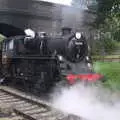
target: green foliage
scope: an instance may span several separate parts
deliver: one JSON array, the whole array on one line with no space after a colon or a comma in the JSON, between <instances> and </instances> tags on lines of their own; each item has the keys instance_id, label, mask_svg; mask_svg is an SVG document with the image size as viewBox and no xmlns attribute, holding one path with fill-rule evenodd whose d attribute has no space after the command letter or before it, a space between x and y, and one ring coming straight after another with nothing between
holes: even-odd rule
<instances>
[{"instance_id":1,"label":"green foliage","mask_svg":"<svg viewBox=\"0 0 120 120\"><path fill-rule=\"evenodd\" d=\"M105 52L111 54L109 53L113 52L116 47L115 41L109 39L105 39L103 43L105 51Z\"/></svg>"},{"instance_id":2,"label":"green foliage","mask_svg":"<svg viewBox=\"0 0 120 120\"><path fill-rule=\"evenodd\" d=\"M108 54L109 54L115 50L117 42L112 38L111 33L107 32L105 32L102 36L101 40L102 48L103 50L104 48L104 52Z\"/></svg>"},{"instance_id":3,"label":"green foliage","mask_svg":"<svg viewBox=\"0 0 120 120\"><path fill-rule=\"evenodd\" d=\"M120 0L96 0L97 2L97 7L96 11L97 17L95 23L97 28L98 27L100 27L98 26L102 24L107 20L105 19L111 17L111 15L115 14L113 15L120 14ZM119 16L120 18L120 15Z\"/></svg>"},{"instance_id":4,"label":"green foliage","mask_svg":"<svg viewBox=\"0 0 120 120\"><path fill-rule=\"evenodd\" d=\"M113 7L112 5L111 13L115 13L115 14L120 12L120 0L114 0Z\"/></svg>"},{"instance_id":5,"label":"green foliage","mask_svg":"<svg viewBox=\"0 0 120 120\"><path fill-rule=\"evenodd\" d=\"M115 48L116 50L118 46L118 42L117 42L111 38L111 34L109 33L105 33L107 32L103 33L102 34L99 39L98 39L94 42L94 46L95 46L92 50L92 55L101 55L112 54L110 53L114 52Z\"/></svg>"},{"instance_id":6,"label":"green foliage","mask_svg":"<svg viewBox=\"0 0 120 120\"><path fill-rule=\"evenodd\" d=\"M112 36L110 36L113 40L120 41L120 16L114 15L116 14L110 14L112 15L108 18L106 18L105 22L104 31L106 32L110 32L108 33Z\"/></svg>"},{"instance_id":7,"label":"green foliage","mask_svg":"<svg viewBox=\"0 0 120 120\"><path fill-rule=\"evenodd\" d=\"M105 63L101 62L97 62L95 63L94 64L94 69L95 71L104 75L106 81L103 83L103 85L114 90L120 90L120 63L114 62L107 62Z\"/></svg>"},{"instance_id":8,"label":"green foliage","mask_svg":"<svg viewBox=\"0 0 120 120\"><path fill-rule=\"evenodd\" d=\"M73 0L72 3L73 6L81 8L87 7L88 9L88 10L96 12L97 16L96 20L95 22L96 26L100 26L99 25L104 23L104 21L111 13L115 13L115 14L120 12L120 0Z\"/></svg>"},{"instance_id":9,"label":"green foliage","mask_svg":"<svg viewBox=\"0 0 120 120\"><path fill-rule=\"evenodd\" d=\"M116 47L116 46L118 43L119 41L120 43L120 13L111 13L109 17L108 17L104 20L104 24L99 25L99 31L98 33L100 37L98 39L98 43L96 45L98 49L100 47L102 47L100 48L105 50L105 52L109 53L113 51ZM98 44L99 43L101 42L101 44ZM97 46L99 45L99 47Z\"/></svg>"},{"instance_id":10,"label":"green foliage","mask_svg":"<svg viewBox=\"0 0 120 120\"><path fill-rule=\"evenodd\" d=\"M87 6L87 0L72 0L72 6L79 8L81 8L83 6Z\"/></svg>"},{"instance_id":11,"label":"green foliage","mask_svg":"<svg viewBox=\"0 0 120 120\"><path fill-rule=\"evenodd\" d=\"M2 42L5 37L4 36L0 34L0 44Z\"/></svg>"},{"instance_id":12,"label":"green foliage","mask_svg":"<svg viewBox=\"0 0 120 120\"><path fill-rule=\"evenodd\" d=\"M96 55L100 55L101 53L102 46L100 40L99 42L98 40L94 42L94 47L92 47L91 51L91 55L94 55L92 56Z\"/></svg>"},{"instance_id":13,"label":"green foliage","mask_svg":"<svg viewBox=\"0 0 120 120\"><path fill-rule=\"evenodd\" d=\"M99 15L103 15L102 16L98 16L98 17L107 16L108 14L111 10L114 3L114 0L97 0L98 5L97 3L98 7L97 12Z\"/></svg>"},{"instance_id":14,"label":"green foliage","mask_svg":"<svg viewBox=\"0 0 120 120\"><path fill-rule=\"evenodd\" d=\"M94 24L90 24L96 29L97 28L99 36L99 38L94 42L96 47L93 47L92 53L95 54L99 53L105 51L103 52L111 53L116 47L116 41L120 42L120 0L89 0L91 4L92 5L87 6L87 2L84 1L86 0L73 0L73 5L77 6L78 4L78 7L81 3L81 5L85 5L85 3L88 8L88 10L96 12L97 15L96 20Z\"/></svg>"},{"instance_id":15,"label":"green foliage","mask_svg":"<svg viewBox=\"0 0 120 120\"><path fill-rule=\"evenodd\" d=\"M0 51L1 49L1 42L6 38L4 36L0 34Z\"/></svg>"}]
</instances>

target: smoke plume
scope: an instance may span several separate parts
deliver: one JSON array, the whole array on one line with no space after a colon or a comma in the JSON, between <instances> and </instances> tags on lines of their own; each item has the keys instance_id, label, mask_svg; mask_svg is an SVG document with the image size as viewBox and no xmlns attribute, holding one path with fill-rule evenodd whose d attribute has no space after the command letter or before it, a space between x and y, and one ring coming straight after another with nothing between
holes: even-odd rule
<instances>
[{"instance_id":1,"label":"smoke plume","mask_svg":"<svg viewBox=\"0 0 120 120\"><path fill-rule=\"evenodd\" d=\"M66 113L68 113L72 114L77 115L84 118L88 120L120 120L120 104L119 97L118 95L107 90L106 90L100 86L91 85L77 84L79 85L75 85L68 88L69 87L62 87L58 89L57 87L56 89L53 96L52 97L53 106L58 109Z\"/></svg>"}]
</instances>

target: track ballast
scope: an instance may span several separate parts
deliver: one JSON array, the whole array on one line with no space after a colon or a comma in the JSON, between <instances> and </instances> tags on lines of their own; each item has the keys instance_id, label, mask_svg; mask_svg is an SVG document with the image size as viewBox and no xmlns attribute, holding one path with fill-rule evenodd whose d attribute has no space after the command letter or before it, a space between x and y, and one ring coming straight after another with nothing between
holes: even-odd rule
<instances>
[{"instance_id":1,"label":"track ballast","mask_svg":"<svg viewBox=\"0 0 120 120\"><path fill-rule=\"evenodd\" d=\"M84 120L79 117L74 115L69 114L65 114L58 110L52 107L51 104L47 103L46 101L40 100L41 99L34 96L27 95L27 94L22 92L15 89L12 89L8 87L2 87L4 86L0 87L0 105L5 105L10 106L13 111L18 115L24 116L22 117L29 120Z\"/></svg>"}]
</instances>

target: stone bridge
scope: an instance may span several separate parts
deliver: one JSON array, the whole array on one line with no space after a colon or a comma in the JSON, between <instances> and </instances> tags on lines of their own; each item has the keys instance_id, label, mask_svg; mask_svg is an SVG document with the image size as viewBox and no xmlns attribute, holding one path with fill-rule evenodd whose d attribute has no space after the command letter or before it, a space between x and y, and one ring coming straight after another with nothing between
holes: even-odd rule
<instances>
[{"instance_id":1,"label":"stone bridge","mask_svg":"<svg viewBox=\"0 0 120 120\"><path fill-rule=\"evenodd\" d=\"M66 6L47 2L32 0L0 0L0 33L6 36L11 36L24 34L24 29L29 28L31 28L36 31L43 31L48 32L48 33L53 35L60 32L61 28L64 27L71 27L75 31L82 30L80 31L88 30L88 26L86 26L88 22L93 22L95 15L91 14L88 10L80 10L76 8Z\"/></svg>"}]
</instances>

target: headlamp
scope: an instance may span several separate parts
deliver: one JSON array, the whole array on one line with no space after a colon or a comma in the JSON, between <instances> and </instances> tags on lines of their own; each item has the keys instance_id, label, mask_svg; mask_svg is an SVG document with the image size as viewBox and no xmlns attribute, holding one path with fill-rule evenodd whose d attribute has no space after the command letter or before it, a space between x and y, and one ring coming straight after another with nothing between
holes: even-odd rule
<instances>
[{"instance_id":1,"label":"headlamp","mask_svg":"<svg viewBox=\"0 0 120 120\"><path fill-rule=\"evenodd\" d=\"M80 32L76 32L75 35L76 39L80 39L81 37L81 33Z\"/></svg>"},{"instance_id":2,"label":"headlamp","mask_svg":"<svg viewBox=\"0 0 120 120\"><path fill-rule=\"evenodd\" d=\"M24 31L26 35L31 37L34 38L35 38L35 32L33 30L29 29L25 29Z\"/></svg>"},{"instance_id":3,"label":"headlamp","mask_svg":"<svg viewBox=\"0 0 120 120\"><path fill-rule=\"evenodd\" d=\"M63 61L63 58L60 54L58 57L60 61Z\"/></svg>"}]
</instances>

